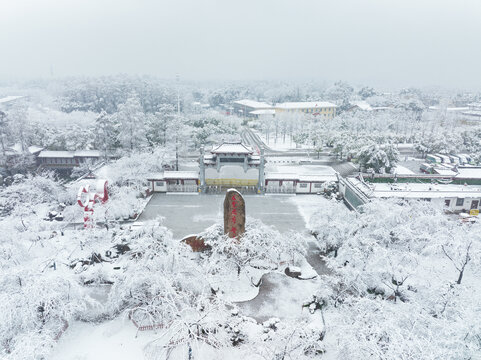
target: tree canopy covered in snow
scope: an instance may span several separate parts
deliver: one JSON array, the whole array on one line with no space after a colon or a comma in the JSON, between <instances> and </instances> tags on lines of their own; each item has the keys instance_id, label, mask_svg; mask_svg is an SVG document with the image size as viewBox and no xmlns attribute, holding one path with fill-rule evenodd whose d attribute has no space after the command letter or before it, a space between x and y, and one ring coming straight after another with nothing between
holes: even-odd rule
<instances>
[{"instance_id":1,"label":"tree canopy covered in snow","mask_svg":"<svg viewBox=\"0 0 481 360\"><path fill-rule=\"evenodd\" d=\"M325 285L320 288L318 296L327 299L329 309L326 315L328 326L327 335L331 332L338 340L341 358L363 359L369 358L426 358L439 359L475 358L481 350L479 322L475 319L480 315L476 300L481 289L477 280L481 270L480 224L467 224L447 217L429 203L415 202L376 201L364 206L361 213L348 216L339 211L321 209L313 216L311 226L325 250L327 264L332 270L332 274L324 277ZM335 239L331 240L331 229L321 222L327 215L329 226L335 225Z\"/></svg>"}]
</instances>

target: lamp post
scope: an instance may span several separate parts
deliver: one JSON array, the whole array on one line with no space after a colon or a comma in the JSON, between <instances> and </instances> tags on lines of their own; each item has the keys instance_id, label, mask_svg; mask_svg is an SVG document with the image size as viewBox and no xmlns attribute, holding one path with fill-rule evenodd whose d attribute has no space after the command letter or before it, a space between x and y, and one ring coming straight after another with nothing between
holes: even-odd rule
<instances>
[{"instance_id":1,"label":"lamp post","mask_svg":"<svg viewBox=\"0 0 481 360\"><path fill-rule=\"evenodd\" d=\"M180 129L180 91L179 87L180 79L180 74L177 73L176 76L177 99L177 117L178 117L177 121L178 121L175 138L175 142L176 162L176 171L180 170L179 169L178 147L178 132Z\"/></svg>"},{"instance_id":2,"label":"lamp post","mask_svg":"<svg viewBox=\"0 0 481 360\"><path fill-rule=\"evenodd\" d=\"M2 153L5 160L6 162L6 158L5 141L6 135L3 130L6 124L5 117L6 119L6 115L4 112L0 111L0 138L2 149Z\"/></svg>"}]
</instances>

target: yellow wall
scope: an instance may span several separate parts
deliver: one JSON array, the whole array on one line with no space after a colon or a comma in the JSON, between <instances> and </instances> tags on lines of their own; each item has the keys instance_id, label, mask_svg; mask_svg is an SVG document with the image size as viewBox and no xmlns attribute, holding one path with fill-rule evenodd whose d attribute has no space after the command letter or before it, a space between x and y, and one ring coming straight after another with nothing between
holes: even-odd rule
<instances>
[{"instance_id":1,"label":"yellow wall","mask_svg":"<svg viewBox=\"0 0 481 360\"><path fill-rule=\"evenodd\" d=\"M328 118L333 118L336 114L336 108L334 107L330 107L322 108L316 107L318 108L299 108L293 109L275 108L276 113L297 113L302 112L307 114L311 114L318 113Z\"/></svg>"},{"instance_id":2,"label":"yellow wall","mask_svg":"<svg viewBox=\"0 0 481 360\"><path fill-rule=\"evenodd\" d=\"M212 179L206 178L206 185L219 185L240 186L254 186L258 184L258 180L248 179L244 179L224 178Z\"/></svg>"}]
</instances>

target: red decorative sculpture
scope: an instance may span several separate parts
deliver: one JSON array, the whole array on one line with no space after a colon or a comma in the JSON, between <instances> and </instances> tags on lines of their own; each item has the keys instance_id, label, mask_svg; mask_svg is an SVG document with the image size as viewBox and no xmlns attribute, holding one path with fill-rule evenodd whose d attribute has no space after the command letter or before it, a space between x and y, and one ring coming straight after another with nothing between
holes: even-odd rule
<instances>
[{"instance_id":1,"label":"red decorative sculpture","mask_svg":"<svg viewBox=\"0 0 481 360\"><path fill-rule=\"evenodd\" d=\"M108 184L107 180L97 180L94 189L91 188L90 184L82 185L79 189L77 197L77 202L84 210L84 228L90 227L94 227L93 218L92 218L94 211L94 205L99 202L103 204L108 201L108 190L107 188Z\"/></svg>"}]
</instances>

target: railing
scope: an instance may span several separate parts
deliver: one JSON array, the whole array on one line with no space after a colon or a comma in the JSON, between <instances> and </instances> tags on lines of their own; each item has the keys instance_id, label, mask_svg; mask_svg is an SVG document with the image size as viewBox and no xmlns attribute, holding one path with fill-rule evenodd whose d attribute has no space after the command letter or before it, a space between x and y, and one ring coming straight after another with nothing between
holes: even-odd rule
<instances>
[{"instance_id":1,"label":"railing","mask_svg":"<svg viewBox=\"0 0 481 360\"><path fill-rule=\"evenodd\" d=\"M266 193L294 193L296 192L296 188L294 187L268 187L270 186L266 187Z\"/></svg>"}]
</instances>

